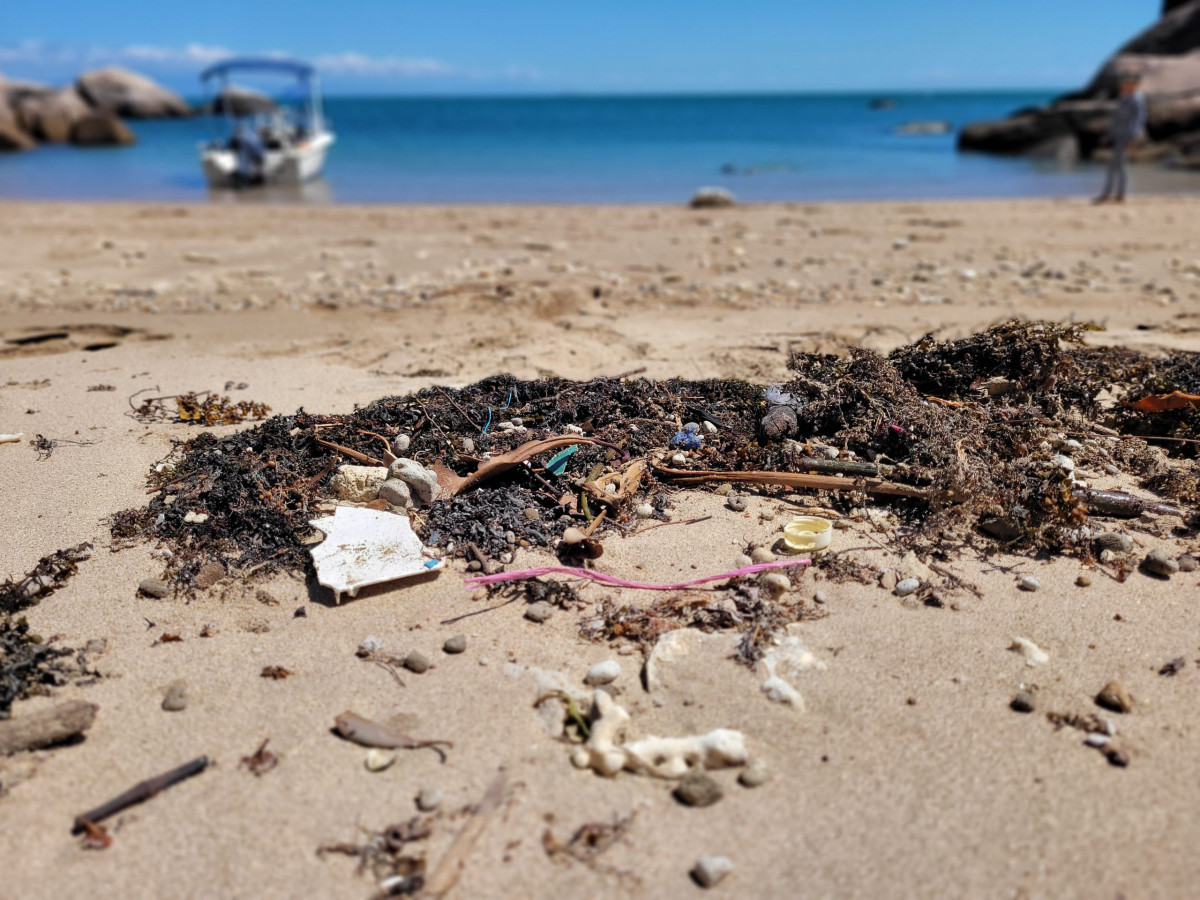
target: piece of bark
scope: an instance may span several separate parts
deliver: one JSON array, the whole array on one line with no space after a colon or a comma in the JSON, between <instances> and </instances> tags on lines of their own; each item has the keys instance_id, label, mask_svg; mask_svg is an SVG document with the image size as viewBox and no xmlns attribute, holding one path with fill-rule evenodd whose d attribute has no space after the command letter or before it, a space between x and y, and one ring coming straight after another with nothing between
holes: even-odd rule
<instances>
[{"instance_id":1,"label":"piece of bark","mask_svg":"<svg viewBox=\"0 0 1200 900\"><path fill-rule=\"evenodd\" d=\"M7 720L0 721L0 756L52 746L73 739L89 729L93 722L99 706L84 701L74 700L61 703L54 707L40 712Z\"/></svg>"}]
</instances>

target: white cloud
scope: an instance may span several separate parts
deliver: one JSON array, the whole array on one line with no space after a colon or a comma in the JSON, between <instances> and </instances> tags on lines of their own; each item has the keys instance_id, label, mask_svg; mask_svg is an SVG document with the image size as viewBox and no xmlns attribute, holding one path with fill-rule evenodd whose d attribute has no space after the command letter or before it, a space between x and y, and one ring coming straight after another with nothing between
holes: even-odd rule
<instances>
[{"instance_id":1,"label":"white cloud","mask_svg":"<svg viewBox=\"0 0 1200 900\"><path fill-rule=\"evenodd\" d=\"M14 44L0 45L0 65L58 66L93 66L115 64L166 70L189 69L210 64L236 54L227 48L192 43L184 46L133 44L122 47L52 45L35 39ZM421 57L377 56L351 51L319 55L312 61L322 73L351 78L429 79L434 78L511 81L530 81L539 79L539 72L529 67L512 65L492 72L459 66L438 59ZM279 51L255 54L278 57L288 55Z\"/></svg>"}]
</instances>

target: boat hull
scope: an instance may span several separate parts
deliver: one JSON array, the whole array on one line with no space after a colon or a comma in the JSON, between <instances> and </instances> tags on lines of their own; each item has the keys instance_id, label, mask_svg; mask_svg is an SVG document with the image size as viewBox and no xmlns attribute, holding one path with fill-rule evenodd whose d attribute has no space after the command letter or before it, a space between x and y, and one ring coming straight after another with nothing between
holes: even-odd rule
<instances>
[{"instance_id":1,"label":"boat hull","mask_svg":"<svg viewBox=\"0 0 1200 900\"><path fill-rule=\"evenodd\" d=\"M323 169L329 149L335 141L334 134L326 132L318 135L300 145L265 152L260 167L253 177L248 178L240 169L238 155L235 151L224 148L202 148L201 153L202 165L207 182L212 187L240 187L255 184L282 185L297 185L318 177Z\"/></svg>"}]
</instances>

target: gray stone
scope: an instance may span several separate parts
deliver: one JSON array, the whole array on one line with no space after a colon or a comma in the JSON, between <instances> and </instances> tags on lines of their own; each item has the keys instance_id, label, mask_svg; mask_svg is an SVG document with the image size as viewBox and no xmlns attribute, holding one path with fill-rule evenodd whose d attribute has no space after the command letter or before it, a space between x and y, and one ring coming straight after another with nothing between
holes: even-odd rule
<instances>
[{"instance_id":1,"label":"gray stone","mask_svg":"<svg viewBox=\"0 0 1200 900\"><path fill-rule=\"evenodd\" d=\"M411 445L411 439L409 435L401 433L392 439L392 449L395 454L399 456L408 450Z\"/></svg>"},{"instance_id":2,"label":"gray stone","mask_svg":"<svg viewBox=\"0 0 1200 900\"><path fill-rule=\"evenodd\" d=\"M1034 576L1023 576L1019 582L1020 589L1025 591L1032 592L1037 591L1040 587L1040 581Z\"/></svg>"},{"instance_id":3,"label":"gray stone","mask_svg":"<svg viewBox=\"0 0 1200 900\"><path fill-rule=\"evenodd\" d=\"M186 709L188 703L187 686L186 682L182 680L176 680L169 685L161 705L163 710L168 711L181 711Z\"/></svg>"},{"instance_id":4,"label":"gray stone","mask_svg":"<svg viewBox=\"0 0 1200 900\"><path fill-rule=\"evenodd\" d=\"M919 589L921 583L918 579L912 578L906 578L895 584L894 593L898 596L902 597L910 595Z\"/></svg>"},{"instance_id":5,"label":"gray stone","mask_svg":"<svg viewBox=\"0 0 1200 900\"><path fill-rule=\"evenodd\" d=\"M531 507L523 509L523 516L526 521L536 521L540 519L540 512L537 508Z\"/></svg>"},{"instance_id":6,"label":"gray stone","mask_svg":"<svg viewBox=\"0 0 1200 900\"><path fill-rule=\"evenodd\" d=\"M761 786L770 780L769 768L762 759L751 759L740 774L738 780L741 785L748 788L753 788Z\"/></svg>"},{"instance_id":7,"label":"gray stone","mask_svg":"<svg viewBox=\"0 0 1200 900\"><path fill-rule=\"evenodd\" d=\"M412 505L412 492L409 484L398 479L387 479L378 487L378 497L392 505L406 508Z\"/></svg>"},{"instance_id":8,"label":"gray stone","mask_svg":"<svg viewBox=\"0 0 1200 900\"><path fill-rule=\"evenodd\" d=\"M1169 577L1180 570L1179 563L1165 550L1159 549L1149 552L1142 563L1142 568L1146 571L1159 576Z\"/></svg>"},{"instance_id":9,"label":"gray stone","mask_svg":"<svg viewBox=\"0 0 1200 900\"><path fill-rule=\"evenodd\" d=\"M425 468L412 459L399 458L389 466L388 479L403 481L410 487L415 495L424 505L428 505L438 498L440 490L435 473Z\"/></svg>"},{"instance_id":10,"label":"gray stone","mask_svg":"<svg viewBox=\"0 0 1200 900\"><path fill-rule=\"evenodd\" d=\"M170 594L170 586L166 581L159 579L144 579L139 584L138 589L140 593L147 596L160 599L165 598Z\"/></svg>"},{"instance_id":11,"label":"gray stone","mask_svg":"<svg viewBox=\"0 0 1200 900\"><path fill-rule=\"evenodd\" d=\"M1200 564L1195 557L1185 554L1178 557L1177 564L1180 572L1192 572L1196 570Z\"/></svg>"},{"instance_id":12,"label":"gray stone","mask_svg":"<svg viewBox=\"0 0 1200 900\"><path fill-rule=\"evenodd\" d=\"M423 812L432 812L439 808L443 800L443 792L436 788L425 788L421 790L416 799L416 804L419 810Z\"/></svg>"},{"instance_id":13,"label":"gray stone","mask_svg":"<svg viewBox=\"0 0 1200 900\"><path fill-rule=\"evenodd\" d=\"M554 614L554 607L550 604L544 601L540 601L532 604L526 609L525 618L529 620L540 624L545 622Z\"/></svg>"},{"instance_id":14,"label":"gray stone","mask_svg":"<svg viewBox=\"0 0 1200 900\"><path fill-rule=\"evenodd\" d=\"M728 858L721 856L711 856L698 859L692 871L692 875L697 884L706 889L715 887L733 871L733 864Z\"/></svg>"},{"instance_id":15,"label":"gray stone","mask_svg":"<svg viewBox=\"0 0 1200 900\"><path fill-rule=\"evenodd\" d=\"M1127 535L1115 532L1106 532L1099 535L1095 541L1097 547L1101 550L1109 550L1115 553L1128 553L1132 552L1134 548L1134 544L1131 538Z\"/></svg>"},{"instance_id":16,"label":"gray stone","mask_svg":"<svg viewBox=\"0 0 1200 900\"><path fill-rule=\"evenodd\" d=\"M418 651L413 651L406 655L404 663L404 667L415 674L423 674L431 667L431 663L427 657Z\"/></svg>"},{"instance_id":17,"label":"gray stone","mask_svg":"<svg viewBox=\"0 0 1200 900\"><path fill-rule=\"evenodd\" d=\"M730 510L737 512L744 512L748 506L748 501L746 497L742 495L730 492L727 498L727 505Z\"/></svg>"},{"instance_id":18,"label":"gray stone","mask_svg":"<svg viewBox=\"0 0 1200 900\"><path fill-rule=\"evenodd\" d=\"M677 800L684 805L694 807L705 807L713 805L722 798L723 792L718 782L704 771L687 773L679 782L673 793Z\"/></svg>"},{"instance_id":19,"label":"gray stone","mask_svg":"<svg viewBox=\"0 0 1200 900\"><path fill-rule=\"evenodd\" d=\"M443 651L448 654L461 654L467 649L467 637L463 634L459 634L453 636L446 640L443 646Z\"/></svg>"},{"instance_id":20,"label":"gray stone","mask_svg":"<svg viewBox=\"0 0 1200 900\"><path fill-rule=\"evenodd\" d=\"M616 660L607 660L591 666L584 679L584 683L594 687L609 684L616 680L621 674L621 666Z\"/></svg>"}]
</instances>

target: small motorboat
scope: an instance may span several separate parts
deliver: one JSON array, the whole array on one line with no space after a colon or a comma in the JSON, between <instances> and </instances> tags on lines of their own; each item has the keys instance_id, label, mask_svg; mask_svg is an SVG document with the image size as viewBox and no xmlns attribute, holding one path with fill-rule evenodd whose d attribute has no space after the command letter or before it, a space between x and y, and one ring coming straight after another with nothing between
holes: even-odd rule
<instances>
[{"instance_id":1,"label":"small motorboat","mask_svg":"<svg viewBox=\"0 0 1200 900\"><path fill-rule=\"evenodd\" d=\"M257 185L299 185L320 175L329 149L336 139L324 120L318 76L312 66L302 62L272 58L233 58L208 67L200 76L209 97L206 107L213 116L220 116L226 127L223 135L199 147L205 176L210 186L239 188ZM231 78L248 73L289 76L294 80L288 96L280 99L235 85Z\"/></svg>"}]
</instances>

